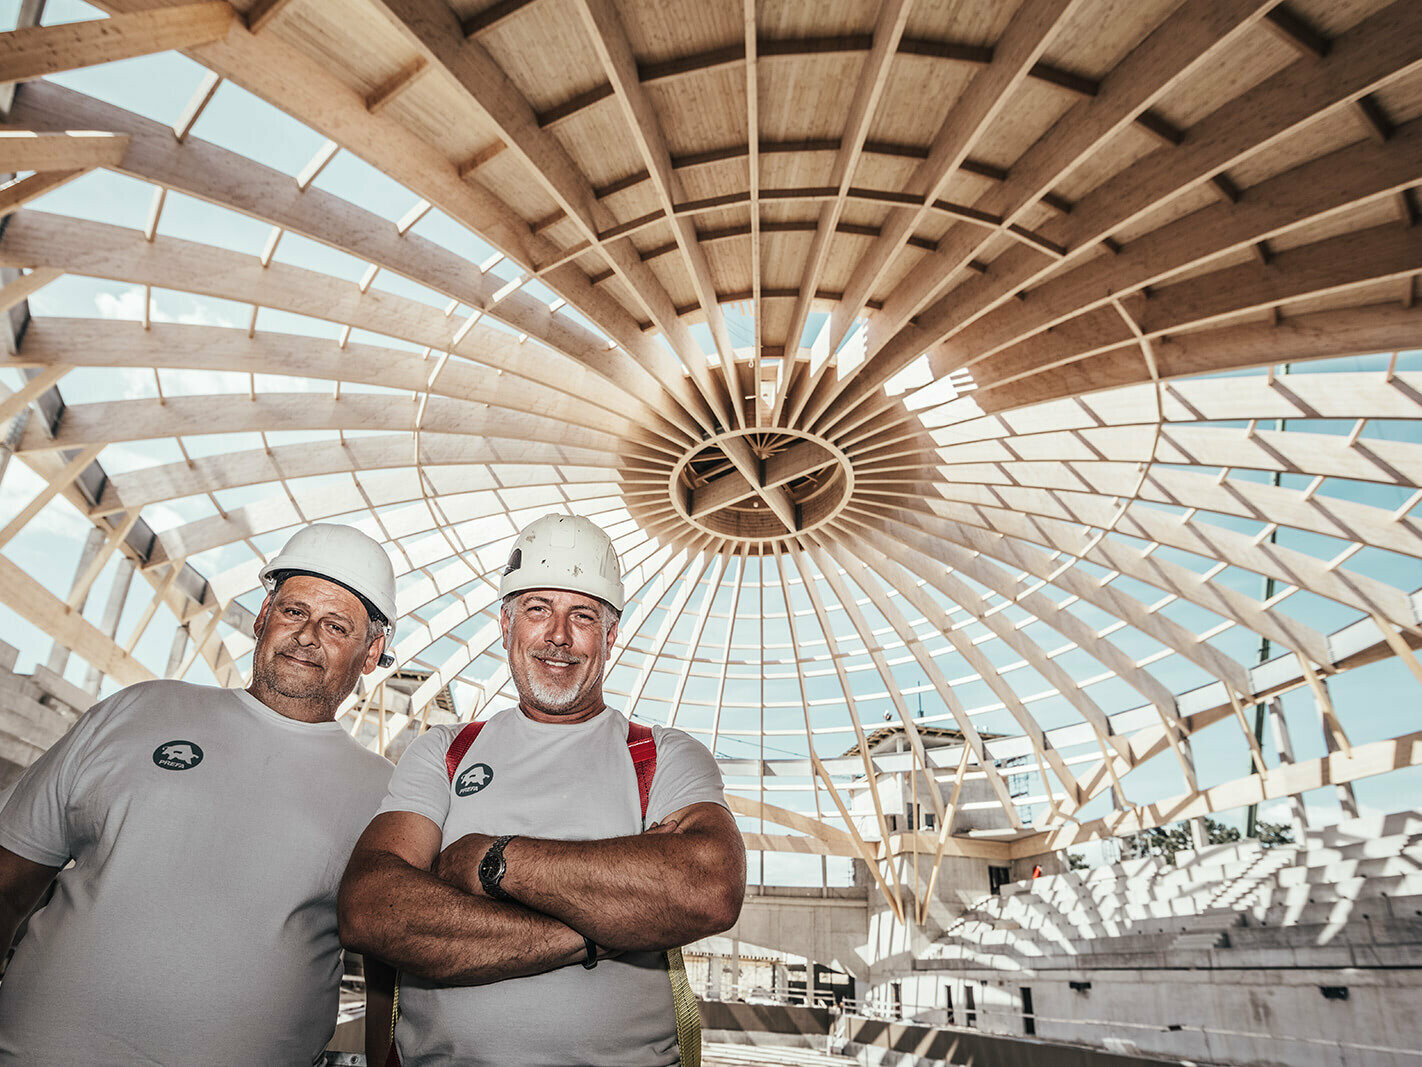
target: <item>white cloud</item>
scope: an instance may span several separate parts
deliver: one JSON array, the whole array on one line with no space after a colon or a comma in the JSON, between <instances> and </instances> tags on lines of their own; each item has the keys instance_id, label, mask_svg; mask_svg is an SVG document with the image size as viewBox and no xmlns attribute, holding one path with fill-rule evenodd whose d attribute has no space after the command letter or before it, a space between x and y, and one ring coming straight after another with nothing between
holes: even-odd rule
<instances>
[{"instance_id":1,"label":"white cloud","mask_svg":"<svg viewBox=\"0 0 1422 1067\"><path fill-rule=\"evenodd\" d=\"M95 304L101 318L128 321L143 321L145 293L141 287L135 286L126 290L118 296L105 292L95 294ZM235 328L240 324L227 315L216 313L200 302L191 310L175 315L166 307L160 299L155 297L151 303L151 321L184 324Z\"/></svg>"}]
</instances>

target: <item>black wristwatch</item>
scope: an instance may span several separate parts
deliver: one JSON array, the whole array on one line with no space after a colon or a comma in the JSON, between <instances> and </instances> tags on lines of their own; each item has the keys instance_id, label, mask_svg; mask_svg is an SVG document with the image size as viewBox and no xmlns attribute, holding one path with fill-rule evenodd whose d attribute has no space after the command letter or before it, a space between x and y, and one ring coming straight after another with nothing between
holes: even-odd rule
<instances>
[{"instance_id":1,"label":"black wristwatch","mask_svg":"<svg viewBox=\"0 0 1422 1067\"><path fill-rule=\"evenodd\" d=\"M585 946L585 957L581 965L586 969L591 969L597 966L598 958L598 948L591 938L583 935Z\"/></svg>"},{"instance_id":2,"label":"black wristwatch","mask_svg":"<svg viewBox=\"0 0 1422 1067\"><path fill-rule=\"evenodd\" d=\"M513 901L513 897L502 889L501 882L506 873L507 865L503 852L506 846L516 835L509 834L499 837L492 844L479 864L478 872L481 886L486 894L493 899L504 901Z\"/></svg>"}]
</instances>

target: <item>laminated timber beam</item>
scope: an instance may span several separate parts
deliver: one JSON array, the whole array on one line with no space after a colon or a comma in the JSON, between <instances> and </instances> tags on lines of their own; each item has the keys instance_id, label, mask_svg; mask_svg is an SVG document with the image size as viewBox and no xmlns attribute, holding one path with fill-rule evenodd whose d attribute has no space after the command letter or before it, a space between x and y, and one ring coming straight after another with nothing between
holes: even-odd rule
<instances>
[{"instance_id":1,"label":"laminated timber beam","mask_svg":"<svg viewBox=\"0 0 1422 1067\"><path fill-rule=\"evenodd\" d=\"M25 87L11 114L11 122L38 131L62 130L74 124L113 131L129 145L111 164L122 173L226 207L319 242L393 272L457 300L568 356L621 390L664 412L683 436L700 432L650 371L607 345L606 340L520 290L500 295L504 283L492 275L482 273L454 253L413 233L401 234L383 218L323 190L291 180L290 176L197 138L174 139L171 127L60 86L42 83Z\"/></svg>"},{"instance_id":2,"label":"laminated timber beam","mask_svg":"<svg viewBox=\"0 0 1422 1067\"><path fill-rule=\"evenodd\" d=\"M717 296L709 263L691 218L675 214L674 205L687 199L681 180L674 170L664 131L650 99L639 78L635 56L613 0L580 0L577 6L595 49L609 78L625 120L650 175L661 205L671 222L671 228L714 342L735 427L746 426L743 390L737 378L733 348ZM693 341L691 350L682 352L684 360L698 362L699 348Z\"/></svg>"},{"instance_id":3,"label":"laminated timber beam","mask_svg":"<svg viewBox=\"0 0 1422 1067\"><path fill-rule=\"evenodd\" d=\"M603 242L599 236L616 225L616 220L595 197L591 184L556 138L540 127L531 107L478 41L466 41L457 17L442 0L378 0L396 28L429 62L433 73L450 79L494 126L502 140L577 225L585 241L595 244L634 294L685 365L707 404L719 415L723 426L731 426L729 402L734 398L720 393L707 369L688 327L678 317L674 303L654 273L643 263L629 237Z\"/></svg>"},{"instance_id":4,"label":"laminated timber beam","mask_svg":"<svg viewBox=\"0 0 1422 1067\"><path fill-rule=\"evenodd\" d=\"M1359 97L1422 66L1422 9L1406 0L1397 0L1338 37L1325 60L1299 60L1195 124L1180 145L1163 147L1100 185L1048 232L1074 259L1159 206ZM1061 266L1058 261L1029 249L1012 247L994 260L992 274L967 280L890 336L870 334L869 359L820 405L831 424L865 401L883 381L942 338L950 337L961 366L1051 323L1042 316L1045 300L1006 308L1002 305ZM1166 272L1182 270L1200 259L1174 260L1159 242L1172 235L1178 248L1194 240L1214 245L1202 254L1217 255L1382 193L1372 185L1376 163L1353 165L1350 155L1344 170L1319 184L1316 176L1282 199L1280 185L1291 172L1264 181L1256 193L1186 224L1179 221L1150 235L1149 245L1172 264ZM1296 170L1317 175L1323 170L1312 162ZM1202 221L1239 211L1202 228ZM1348 183L1362 183L1358 194L1349 194Z\"/></svg>"},{"instance_id":5,"label":"laminated timber beam","mask_svg":"<svg viewBox=\"0 0 1422 1067\"><path fill-rule=\"evenodd\" d=\"M428 305L296 267L273 262L264 267L258 258L161 235L147 242L141 233L118 227L30 211L13 219L0 238L0 264L31 267L64 264L77 273L190 292L298 313L391 336L440 351L449 351L581 401L594 403L608 411L628 416L628 397L593 375L588 369L540 346L522 345L509 333L478 325L462 334L460 324ZM637 409L636 417L654 425L660 420L655 409ZM661 442L655 447L678 451Z\"/></svg>"},{"instance_id":6,"label":"laminated timber beam","mask_svg":"<svg viewBox=\"0 0 1422 1067\"><path fill-rule=\"evenodd\" d=\"M349 343L343 350L326 340L271 333L248 334L247 330L154 322L146 331L136 323L113 320L46 318L33 322L17 364L39 366L72 366L149 367L277 375L379 386L429 396L420 425L438 433L445 429L431 417L472 404L536 417L663 448L663 439L645 432L640 423L542 387L531 380L491 374L467 360L448 360L433 385L430 381L432 362L425 356L396 349ZM372 430L399 424L399 405L386 398L390 408L386 418L371 424ZM481 412L468 408L471 426L481 422ZM295 426L304 416L297 411L291 417Z\"/></svg>"},{"instance_id":7,"label":"laminated timber beam","mask_svg":"<svg viewBox=\"0 0 1422 1067\"><path fill-rule=\"evenodd\" d=\"M617 454L584 449L542 445L492 436L447 435L424 432L417 443L408 433L352 438L342 442L307 442L254 449L156 466L111 476L92 515L96 517L133 507L142 507L209 491L217 491L322 475L390 471L418 467L427 468L537 465L604 470L610 476L618 461Z\"/></svg>"},{"instance_id":8,"label":"laminated timber beam","mask_svg":"<svg viewBox=\"0 0 1422 1067\"><path fill-rule=\"evenodd\" d=\"M130 143L127 135L93 130L37 131L0 127L0 172L19 172L23 171L54 172L89 169L100 166L116 166L122 159Z\"/></svg>"},{"instance_id":9,"label":"laminated timber beam","mask_svg":"<svg viewBox=\"0 0 1422 1067\"><path fill-rule=\"evenodd\" d=\"M1189 794L1184 794L1147 805L1139 805L1100 819L1014 840L1009 849L1014 859L1060 850L1080 842L1128 834L1210 814L1219 813L1275 799L1281 799L1331 785L1341 785L1422 763L1422 732L1414 732L1386 740L1352 746L1349 752L1339 751L1320 758L1270 768L1268 776L1253 775Z\"/></svg>"},{"instance_id":10,"label":"laminated timber beam","mask_svg":"<svg viewBox=\"0 0 1422 1067\"><path fill-rule=\"evenodd\" d=\"M88 66L206 44L222 39L235 23L232 6L219 0L136 12L107 18L48 26L27 27L0 33L0 85L28 80Z\"/></svg>"},{"instance_id":11,"label":"laminated timber beam","mask_svg":"<svg viewBox=\"0 0 1422 1067\"><path fill-rule=\"evenodd\" d=\"M21 567L0 555L0 601L22 618L121 684L127 685L151 679L154 675L112 639L32 578Z\"/></svg>"},{"instance_id":12,"label":"laminated timber beam","mask_svg":"<svg viewBox=\"0 0 1422 1067\"><path fill-rule=\"evenodd\" d=\"M1422 333L1422 305L1408 307L1394 302L1280 317L1278 322L1227 325L1154 338L1152 344L1158 376L1165 380L1229 370L1409 349ZM1033 359L1031 368L1009 376L992 360L983 370L1001 375L974 391L973 400L985 413L1005 412L1056 399L1104 391L1148 380L1148 371L1135 344L1051 359ZM934 369L951 360L936 350L929 357Z\"/></svg>"},{"instance_id":13,"label":"laminated timber beam","mask_svg":"<svg viewBox=\"0 0 1422 1067\"><path fill-rule=\"evenodd\" d=\"M393 405L390 396L347 394L340 398L298 392L260 394L238 408L227 395L108 401L68 406L56 434L52 436L42 427L28 427L15 450L20 454L163 437L218 433L258 432L276 426L293 429L410 431L422 427L436 433L474 433L485 431L496 437L512 437L551 445L614 450L620 440L612 433L579 427L524 412L444 400L432 400L423 408L423 420L417 422L417 401L412 398Z\"/></svg>"},{"instance_id":14,"label":"laminated timber beam","mask_svg":"<svg viewBox=\"0 0 1422 1067\"><path fill-rule=\"evenodd\" d=\"M994 47L991 62L975 74L959 103L948 115L934 139L927 158L919 164L904 188L924 204L931 203L949 178L961 167L974 147L1031 72L1065 20L1080 5L1074 0L1035 0L1020 7ZM869 297L870 291L893 256L921 219L922 207L892 209L878 238L859 260L851 275L854 280L829 321L829 350L836 351Z\"/></svg>"},{"instance_id":15,"label":"laminated timber beam","mask_svg":"<svg viewBox=\"0 0 1422 1067\"><path fill-rule=\"evenodd\" d=\"M223 40L187 50L192 59L279 107L336 144L379 168L424 200L464 224L529 272L560 256L562 251L534 232L525 220L490 190L462 172L462 168L386 112L370 113L365 95L350 88L334 74L269 33L258 35L236 25ZM637 319L613 298L596 290L581 269L569 264L541 275L544 284L585 314L637 362L649 368L703 427L711 427L709 409L685 380L676 356L643 334ZM99 0L98 6L113 12L140 9L145 0Z\"/></svg>"}]
</instances>

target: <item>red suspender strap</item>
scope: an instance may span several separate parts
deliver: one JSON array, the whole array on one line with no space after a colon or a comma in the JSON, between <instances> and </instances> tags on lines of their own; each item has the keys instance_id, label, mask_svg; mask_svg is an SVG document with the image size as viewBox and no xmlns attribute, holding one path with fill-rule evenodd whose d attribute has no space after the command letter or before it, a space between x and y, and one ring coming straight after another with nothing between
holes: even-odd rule
<instances>
[{"instance_id":1,"label":"red suspender strap","mask_svg":"<svg viewBox=\"0 0 1422 1067\"><path fill-rule=\"evenodd\" d=\"M448 749L446 755L446 764L448 776L452 783L461 761L485 724L485 720L467 723L458 733Z\"/></svg>"},{"instance_id":2,"label":"red suspender strap","mask_svg":"<svg viewBox=\"0 0 1422 1067\"><path fill-rule=\"evenodd\" d=\"M633 763L638 785L642 818L645 823L652 783L656 768L657 753L651 727L633 722L629 726L627 738L628 749Z\"/></svg>"}]
</instances>

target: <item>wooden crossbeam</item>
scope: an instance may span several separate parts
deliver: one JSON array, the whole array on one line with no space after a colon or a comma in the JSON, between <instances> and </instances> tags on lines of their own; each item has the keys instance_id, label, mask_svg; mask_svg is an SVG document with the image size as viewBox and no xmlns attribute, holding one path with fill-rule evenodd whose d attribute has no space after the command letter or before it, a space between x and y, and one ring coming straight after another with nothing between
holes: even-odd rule
<instances>
[{"instance_id":1,"label":"wooden crossbeam","mask_svg":"<svg viewBox=\"0 0 1422 1067\"><path fill-rule=\"evenodd\" d=\"M125 135L85 130L62 132L41 132L7 129L0 131L0 171L14 172L29 171L46 172L77 171L99 166L115 166L121 161L129 143L129 138Z\"/></svg>"},{"instance_id":2,"label":"wooden crossbeam","mask_svg":"<svg viewBox=\"0 0 1422 1067\"><path fill-rule=\"evenodd\" d=\"M0 84L22 81L93 65L205 44L223 39L235 22L232 6L219 0L111 16L110 18L12 30L0 35Z\"/></svg>"}]
</instances>

